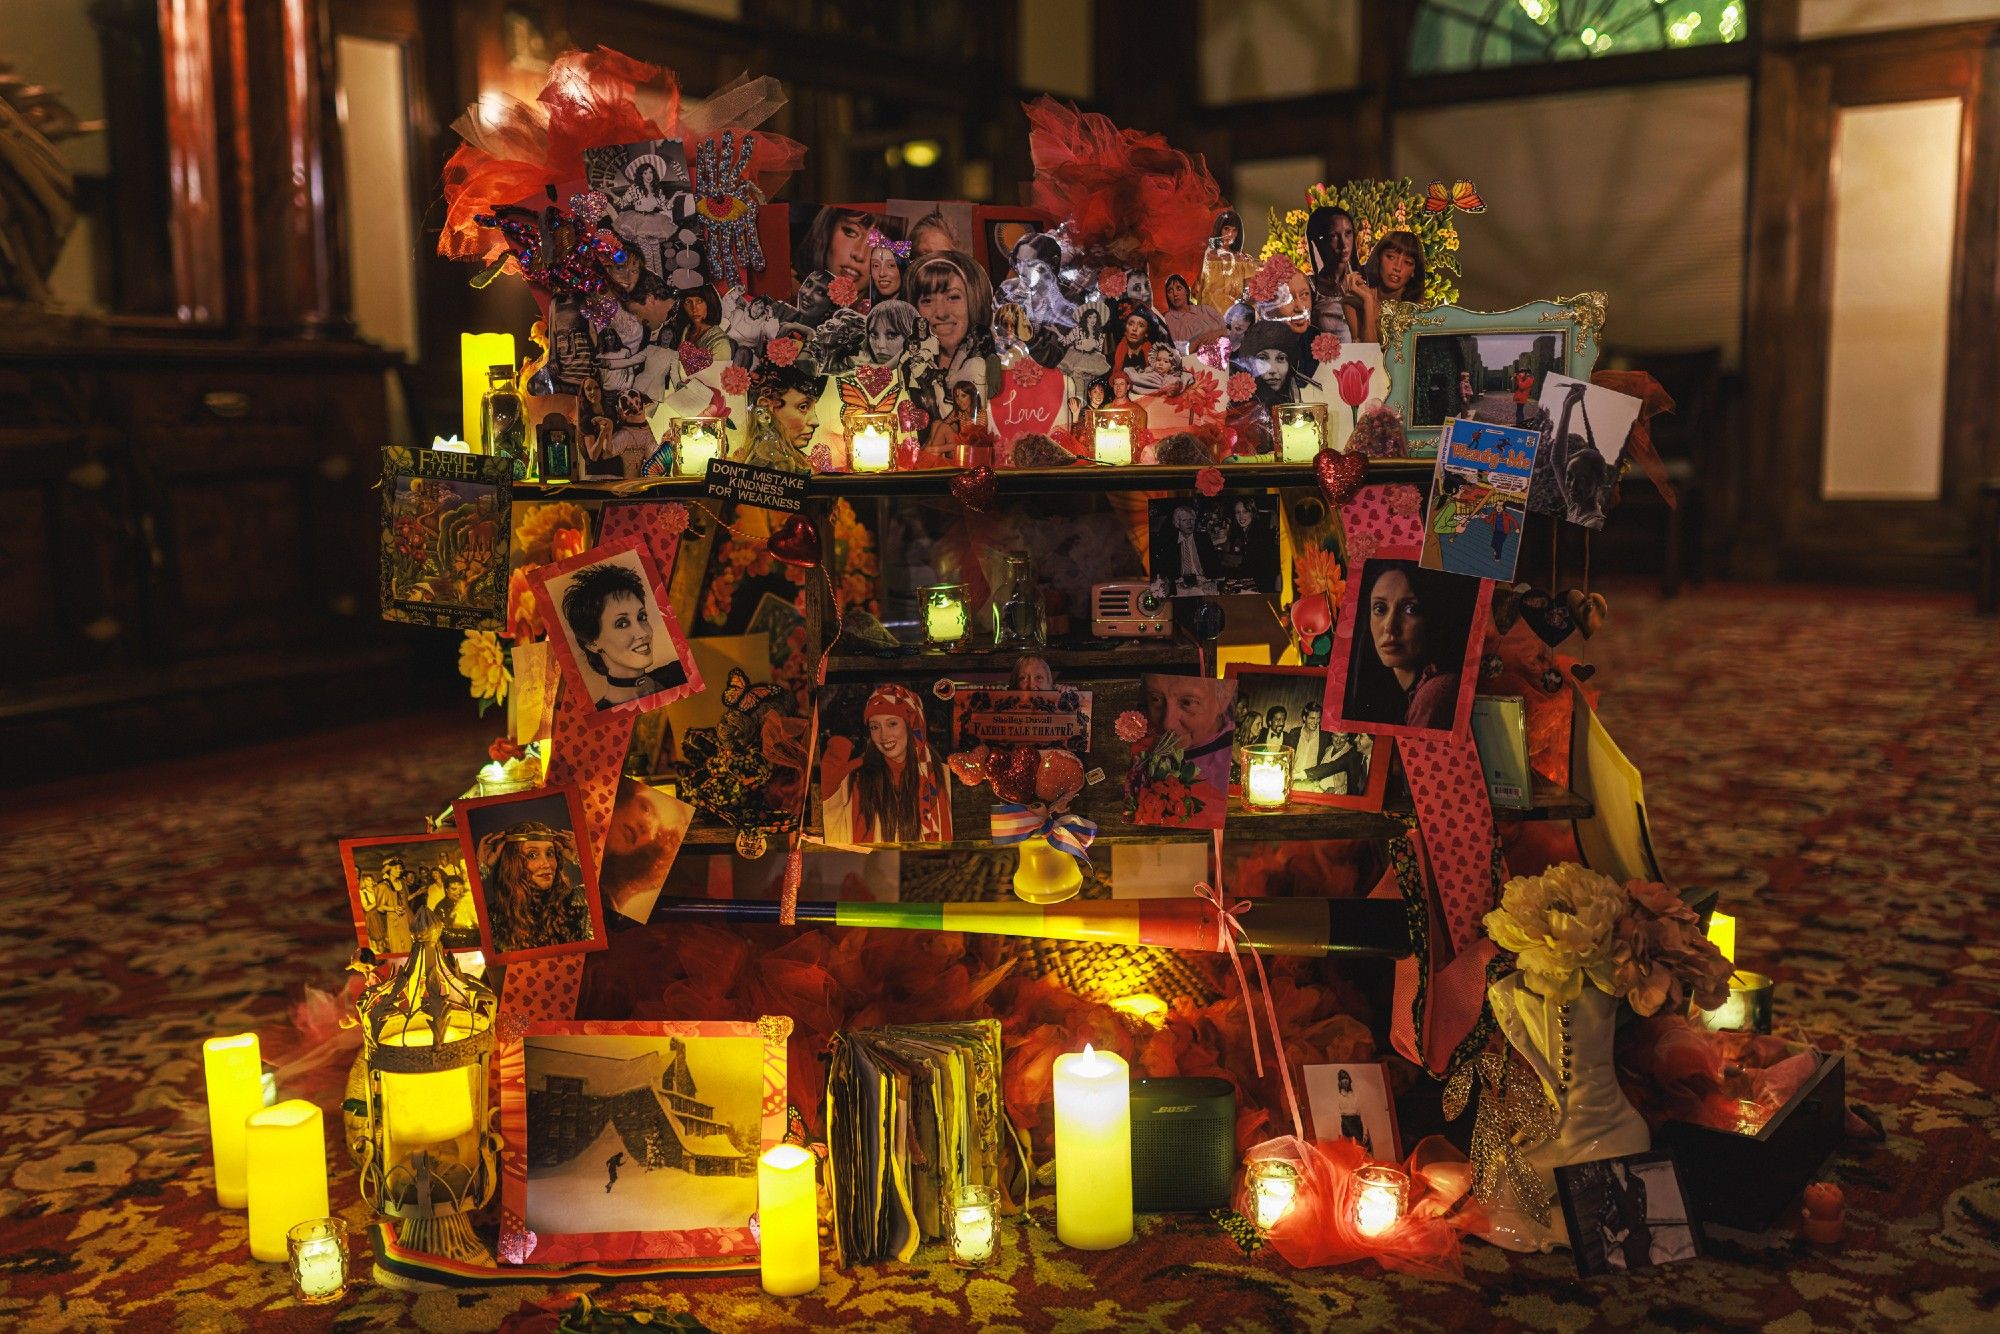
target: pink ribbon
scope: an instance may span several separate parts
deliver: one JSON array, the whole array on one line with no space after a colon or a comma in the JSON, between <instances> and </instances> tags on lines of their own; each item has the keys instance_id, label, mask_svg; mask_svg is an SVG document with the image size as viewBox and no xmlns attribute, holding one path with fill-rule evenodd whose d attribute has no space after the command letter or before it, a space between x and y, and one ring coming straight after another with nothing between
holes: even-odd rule
<instances>
[{"instance_id":1,"label":"pink ribbon","mask_svg":"<svg viewBox=\"0 0 2000 1334\"><path fill-rule=\"evenodd\" d=\"M1255 1066L1260 1079L1264 1074L1254 1006L1238 946L1238 936L1248 937L1239 916L1255 907L1255 900L1238 900L1232 904L1227 902L1220 887L1201 882L1194 887L1195 896L1212 905L1216 913L1216 951L1228 954L1235 972L1248 1014ZM1251 956L1265 998L1265 1016L1270 1028L1280 1078L1284 1088L1295 1132L1300 1139L1305 1139L1303 1121L1294 1088L1266 972L1260 954L1253 950ZM1219 860L1217 880L1221 880Z\"/></svg>"}]
</instances>

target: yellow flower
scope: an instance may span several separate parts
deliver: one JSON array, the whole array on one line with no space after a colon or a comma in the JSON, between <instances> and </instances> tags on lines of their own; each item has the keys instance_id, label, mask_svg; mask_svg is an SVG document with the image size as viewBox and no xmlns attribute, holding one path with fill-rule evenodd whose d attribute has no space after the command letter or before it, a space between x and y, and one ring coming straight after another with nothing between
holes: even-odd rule
<instances>
[{"instance_id":1,"label":"yellow flower","mask_svg":"<svg viewBox=\"0 0 2000 1334\"><path fill-rule=\"evenodd\" d=\"M470 681L470 695L476 700L490 700L497 703L505 700L511 681L504 651L496 634L490 631L468 630L461 644L459 654L459 671Z\"/></svg>"},{"instance_id":2,"label":"yellow flower","mask_svg":"<svg viewBox=\"0 0 2000 1334\"><path fill-rule=\"evenodd\" d=\"M1615 984L1614 931L1628 904L1627 894L1615 881L1580 866L1564 863L1534 877L1516 877L1503 886L1500 908L1485 915L1486 932L1502 949L1516 955L1516 965L1530 989L1555 1001L1573 1001L1579 996L1585 979L1608 994L1619 994Z\"/></svg>"}]
</instances>

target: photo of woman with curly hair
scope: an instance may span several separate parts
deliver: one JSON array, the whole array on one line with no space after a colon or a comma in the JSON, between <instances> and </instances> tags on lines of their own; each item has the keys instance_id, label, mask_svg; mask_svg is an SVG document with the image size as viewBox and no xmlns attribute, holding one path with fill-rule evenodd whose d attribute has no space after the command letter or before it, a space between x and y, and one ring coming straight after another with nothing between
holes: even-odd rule
<instances>
[{"instance_id":1,"label":"photo of woman with curly hair","mask_svg":"<svg viewBox=\"0 0 2000 1334\"><path fill-rule=\"evenodd\" d=\"M574 788L560 787L455 802L453 811L472 894L483 928L483 946L490 961L500 962L601 949L606 941L602 906L592 859L580 855L580 814Z\"/></svg>"},{"instance_id":2,"label":"photo of woman with curly hair","mask_svg":"<svg viewBox=\"0 0 2000 1334\"><path fill-rule=\"evenodd\" d=\"M822 692L821 712L828 725L819 766L824 841L833 846L910 843L946 843L952 840L952 818L948 772L940 755L931 748L922 699L910 687L886 683L869 690L859 707L860 738L846 736L842 715L852 718L862 687L830 687Z\"/></svg>"}]
</instances>

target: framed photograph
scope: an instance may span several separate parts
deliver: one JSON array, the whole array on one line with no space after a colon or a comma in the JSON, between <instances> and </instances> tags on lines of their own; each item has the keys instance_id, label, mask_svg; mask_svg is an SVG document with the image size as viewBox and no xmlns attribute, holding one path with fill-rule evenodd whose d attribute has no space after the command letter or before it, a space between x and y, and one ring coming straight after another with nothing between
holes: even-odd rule
<instances>
[{"instance_id":1,"label":"framed photograph","mask_svg":"<svg viewBox=\"0 0 2000 1334\"><path fill-rule=\"evenodd\" d=\"M619 779L600 875L603 897L610 911L635 922L646 922L681 849L695 810L692 806L628 775ZM664 713L653 716L665 722Z\"/></svg>"},{"instance_id":2,"label":"framed photograph","mask_svg":"<svg viewBox=\"0 0 2000 1334\"><path fill-rule=\"evenodd\" d=\"M1421 564L1425 569L1511 582L1523 535L1529 490L1541 437L1536 428L1499 426L1466 418L1454 418L1441 434L1426 516Z\"/></svg>"},{"instance_id":3,"label":"framed photograph","mask_svg":"<svg viewBox=\"0 0 2000 1334\"><path fill-rule=\"evenodd\" d=\"M604 221L645 271L673 292L700 288L707 280L703 262L701 230L694 206L688 156L681 139L648 139L626 144L589 148L582 151L589 188L605 197L611 208Z\"/></svg>"},{"instance_id":4,"label":"framed photograph","mask_svg":"<svg viewBox=\"0 0 2000 1334\"><path fill-rule=\"evenodd\" d=\"M1242 753L1247 746L1266 743L1292 747L1291 800L1299 803L1373 811L1381 809L1387 781L1389 745L1368 734L1322 729L1326 671L1322 668L1267 667L1230 662L1224 672L1237 688L1233 705L1235 738L1229 791L1232 796L1242 794Z\"/></svg>"},{"instance_id":5,"label":"framed photograph","mask_svg":"<svg viewBox=\"0 0 2000 1334\"><path fill-rule=\"evenodd\" d=\"M446 922L440 943L454 951L480 949L481 939L476 902L466 873L461 842L455 830L433 833L342 839L339 846L357 941L380 957L407 956L413 941L408 912L412 903L435 895Z\"/></svg>"},{"instance_id":6,"label":"framed photograph","mask_svg":"<svg viewBox=\"0 0 2000 1334\"><path fill-rule=\"evenodd\" d=\"M1026 653L1016 660L1012 673L1004 680L961 682L952 699L952 751L966 751L983 744L995 747L1030 746L1038 748L1061 747L1084 759L1090 750L1092 691L1058 685L1047 659Z\"/></svg>"},{"instance_id":7,"label":"framed photograph","mask_svg":"<svg viewBox=\"0 0 2000 1334\"><path fill-rule=\"evenodd\" d=\"M498 1047L497 1072L502 1128L503 1258L517 1264L756 1256L757 1159L785 1133L787 1018L754 1021L593 1021L536 1023Z\"/></svg>"},{"instance_id":8,"label":"framed photograph","mask_svg":"<svg viewBox=\"0 0 2000 1334\"><path fill-rule=\"evenodd\" d=\"M1208 497L1190 494L1149 500L1149 571L1153 593L1164 597L1209 596L1242 593L1277 594L1279 586L1279 531L1276 496L1237 493Z\"/></svg>"},{"instance_id":9,"label":"framed photograph","mask_svg":"<svg viewBox=\"0 0 2000 1334\"><path fill-rule=\"evenodd\" d=\"M1671 1153L1655 1151L1556 1167L1555 1178L1577 1268L1584 1279L1607 1273L1642 1271L1701 1255L1701 1232L1696 1213Z\"/></svg>"},{"instance_id":10,"label":"framed photograph","mask_svg":"<svg viewBox=\"0 0 2000 1334\"><path fill-rule=\"evenodd\" d=\"M1133 821L1141 825L1220 830L1226 821L1232 757L1234 753L1236 680L1149 674L1141 676L1141 696L1150 729L1133 747L1126 791Z\"/></svg>"},{"instance_id":11,"label":"framed photograph","mask_svg":"<svg viewBox=\"0 0 2000 1334\"><path fill-rule=\"evenodd\" d=\"M1323 725L1380 735L1434 736L1468 734L1492 582L1422 569L1417 546L1378 547L1359 563L1359 577L1351 579L1340 607L1327 677Z\"/></svg>"},{"instance_id":12,"label":"framed photograph","mask_svg":"<svg viewBox=\"0 0 2000 1334\"><path fill-rule=\"evenodd\" d=\"M1325 1140L1344 1138L1356 1141L1374 1160L1399 1164L1403 1157L1386 1062L1308 1065L1302 1068L1315 1138Z\"/></svg>"},{"instance_id":13,"label":"framed photograph","mask_svg":"<svg viewBox=\"0 0 2000 1334\"><path fill-rule=\"evenodd\" d=\"M1412 457L1432 457L1444 424L1453 417L1516 427L1533 426L1545 380L1553 373L1587 381L1597 356L1597 342L1606 311L1603 293L1586 293L1557 302L1534 302L1505 312L1476 312L1449 305L1427 309L1400 301L1383 305L1380 340L1389 380L1388 404L1402 415Z\"/></svg>"},{"instance_id":14,"label":"framed photograph","mask_svg":"<svg viewBox=\"0 0 2000 1334\"><path fill-rule=\"evenodd\" d=\"M583 851L581 811L574 788L564 786L454 802L453 809L465 862L477 906L483 947L490 962L507 963L515 960L598 950L607 944L596 869Z\"/></svg>"},{"instance_id":15,"label":"framed photograph","mask_svg":"<svg viewBox=\"0 0 2000 1334\"><path fill-rule=\"evenodd\" d=\"M512 466L508 458L390 446L383 451L383 520L380 544L380 594L383 619L457 629L498 629L504 624L508 578L509 515Z\"/></svg>"},{"instance_id":16,"label":"framed photograph","mask_svg":"<svg viewBox=\"0 0 2000 1334\"><path fill-rule=\"evenodd\" d=\"M997 206L975 205L972 210L975 245L974 255L987 270L996 288L1015 275L1017 249L1026 238L1048 232L1052 219L1038 210Z\"/></svg>"},{"instance_id":17,"label":"framed photograph","mask_svg":"<svg viewBox=\"0 0 2000 1334\"><path fill-rule=\"evenodd\" d=\"M818 693L819 738L816 778L822 837L828 845L840 847L949 843L953 838L950 774L946 762L951 725L946 703L903 683L822 686Z\"/></svg>"},{"instance_id":18,"label":"framed photograph","mask_svg":"<svg viewBox=\"0 0 2000 1334\"><path fill-rule=\"evenodd\" d=\"M532 577L567 688L592 701L598 712L639 712L663 706L701 689L704 685L668 599L665 580L637 536L618 539L536 571Z\"/></svg>"},{"instance_id":19,"label":"framed photograph","mask_svg":"<svg viewBox=\"0 0 2000 1334\"><path fill-rule=\"evenodd\" d=\"M1541 447L1528 500L1531 510L1563 514L1569 522L1600 530L1609 507L1626 441L1643 408L1640 399L1564 375L1551 375L1545 378L1539 400Z\"/></svg>"}]
</instances>

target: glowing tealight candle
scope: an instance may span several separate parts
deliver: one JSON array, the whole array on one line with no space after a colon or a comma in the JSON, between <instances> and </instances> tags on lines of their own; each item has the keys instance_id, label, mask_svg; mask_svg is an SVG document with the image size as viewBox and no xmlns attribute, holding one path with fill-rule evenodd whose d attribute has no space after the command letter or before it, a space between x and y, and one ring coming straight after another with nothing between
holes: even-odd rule
<instances>
[{"instance_id":1,"label":"glowing tealight candle","mask_svg":"<svg viewBox=\"0 0 2000 1334\"><path fill-rule=\"evenodd\" d=\"M870 425L860 427L855 433L850 444L850 458L852 469L857 472L873 472L886 470L889 465L892 441L888 433L878 427Z\"/></svg>"},{"instance_id":2,"label":"glowing tealight candle","mask_svg":"<svg viewBox=\"0 0 2000 1334\"><path fill-rule=\"evenodd\" d=\"M1124 465L1132 463L1132 433L1129 425L1122 421L1100 423L1096 426L1094 434L1094 456L1099 463Z\"/></svg>"},{"instance_id":3,"label":"glowing tealight candle","mask_svg":"<svg viewBox=\"0 0 2000 1334\"><path fill-rule=\"evenodd\" d=\"M981 1268L991 1264L997 1255L997 1192L987 1186L963 1186L954 1195L949 1236L952 1262L960 1267Z\"/></svg>"},{"instance_id":4,"label":"glowing tealight candle","mask_svg":"<svg viewBox=\"0 0 2000 1334\"><path fill-rule=\"evenodd\" d=\"M461 333L462 438L470 452L478 452L477 443L483 439L482 399L488 387L488 371L498 365L517 366L514 336L510 333Z\"/></svg>"},{"instance_id":5,"label":"glowing tealight candle","mask_svg":"<svg viewBox=\"0 0 2000 1334\"><path fill-rule=\"evenodd\" d=\"M1700 1021L1706 1028L1718 1031L1742 1031L1765 1033L1772 1031L1774 979L1759 973L1737 970L1729 977L1729 999L1715 1009L1700 1012Z\"/></svg>"},{"instance_id":6,"label":"glowing tealight candle","mask_svg":"<svg viewBox=\"0 0 2000 1334\"><path fill-rule=\"evenodd\" d=\"M1294 418L1283 423L1280 434L1282 459L1286 462L1309 462L1319 453L1321 446L1321 437L1318 425L1310 419Z\"/></svg>"},{"instance_id":7,"label":"glowing tealight candle","mask_svg":"<svg viewBox=\"0 0 2000 1334\"><path fill-rule=\"evenodd\" d=\"M926 585L921 591L924 604L926 642L935 645L953 645L964 639L968 629L968 615L963 585L951 584Z\"/></svg>"},{"instance_id":8,"label":"glowing tealight candle","mask_svg":"<svg viewBox=\"0 0 2000 1334\"><path fill-rule=\"evenodd\" d=\"M1355 1178L1356 1190L1354 1220L1356 1231L1365 1237L1378 1237L1395 1227L1403 1215L1409 1178L1395 1168L1371 1164L1356 1171Z\"/></svg>"},{"instance_id":9,"label":"glowing tealight candle","mask_svg":"<svg viewBox=\"0 0 2000 1334\"><path fill-rule=\"evenodd\" d=\"M308 1101L293 1099L255 1112L247 1118L246 1165L249 1186L248 1217L251 1256L263 1262L284 1262L288 1256L287 1234L296 1224L329 1215L325 1141L321 1109Z\"/></svg>"},{"instance_id":10,"label":"glowing tealight candle","mask_svg":"<svg viewBox=\"0 0 2000 1334\"><path fill-rule=\"evenodd\" d=\"M814 1155L795 1144L780 1144L763 1154L758 1164L758 1204L761 1284L765 1292L780 1297L797 1296L817 1288L820 1278Z\"/></svg>"},{"instance_id":11,"label":"glowing tealight candle","mask_svg":"<svg viewBox=\"0 0 2000 1334\"><path fill-rule=\"evenodd\" d=\"M676 439L675 466L676 474L682 476L705 476L709 463L721 455L721 432L707 422L689 422L681 427Z\"/></svg>"},{"instance_id":12,"label":"glowing tealight candle","mask_svg":"<svg viewBox=\"0 0 2000 1334\"><path fill-rule=\"evenodd\" d=\"M1060 1055L1054 1063L1054 1091L1057 1236L1063 1244L1080 1249L1098 1250L1114 1248L1130 1240L1133 1234L1129 1077L1128 1064L1114 1053L1097 1053L1088 1043L1083 1052Z\"/></svg>"},{"instance_id":13,"label":"glowing tealight candle","mask_svg":"<svg viewBox=\"0 0 2000 1334\"><path fill-rule=\"evenodd\" d=\"M247 1201L245 1153L246 1119L265 1105L260 1045L255 1033L210 1038L203 1043L203 1058L218 1203L227 1208L243 1208Z\"/></svg>"},{"instance_id":14,"label":"glowing tealight candle","mask_svg":"<svg viewBox=\"0 0 2000 1334\"><path fill-rule=\"evenodd\" d=\"M335 1219L325 1218L301 1222L290 1229L287 1235L291 1276L297 1297L307 1304L322 1304L337 1300L346 1290L347 1260L345 1225Z\"/></svg>"},{"instance_id":15,"label":"glowing tealight candle","mask_svg":"<svg viewBox=\"0 0 2000 1334\"><path fill-rule=\"evenodd\" d=\"M1712 911L1706 933L1707 938L1733 967L1736 953L1736 920L1732 915Z\"/></svg>"},{"instance_id":16,"label":"glowing tealight candle","mask_svg":"<svg viewBox=\"0 0 2000 1334\"><path fill-rule=\"evenodd\" d=\"M1244 792L1246 802L1255 808L1282 808L1289 801L1292 749L1281 745L1259 745L1246 748Z\"/></svg>"},{"instance_id":17,"label":"glowing tealight candle","mask_svg":"<svg viewBox=\"0 0 2000 1334\"><path fill-rule=\"evenodd\" d=\"M1268 1231L1290 1211L1296 1198L1298 1187L1298 1173L1290 1163L1273 1160L1263 1160L1252 1165L1248 1172L1255 1224L1258 1229Z\"/></svg>"}]
</instances>

